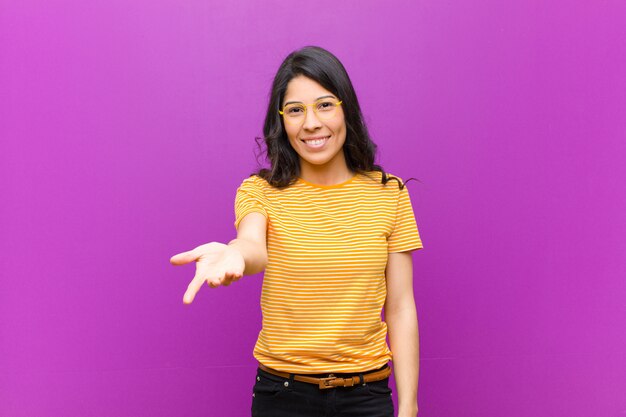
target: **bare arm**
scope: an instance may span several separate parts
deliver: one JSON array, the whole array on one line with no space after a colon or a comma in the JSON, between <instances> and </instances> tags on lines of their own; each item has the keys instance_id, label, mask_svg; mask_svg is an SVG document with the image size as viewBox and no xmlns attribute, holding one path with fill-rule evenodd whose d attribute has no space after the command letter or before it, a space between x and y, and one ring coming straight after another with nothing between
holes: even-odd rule
<instances>
[{"instance_id":1,"label":"bare arm","mask_svg":"<svg viewBox=\"0 0 626 417\"><path fill-rule=\"evenodd\" d=\"M385 304L385 318L388 328L390 346L393 356L393 366L398 396L398 417L415 417L418 411L417 398L419 371L419 337L417 316L413 292L413 273L411 252L401 252L397 253L390 253L386 270L387 290L387 298Z\"/></svg>"},{"instance_id":2,"label":"bare arm","mask_svg":"<svg viewBox=\"0 0 626 417\"><path fill-rule=\"evenodd\" d=\"M199 246L192 250L175 255L169 261L174 265L182 265L196 260L196 273L183 297L183 301L186 305L191 303L202 286L206 282L210 287L227 286L239 279L244 275L250 275L258 273L264 270L267 263L267 257L266 234L267 220L263 214L255 212L251 212L244 217L239 224L237 238L230 241L228 245L217 242L212 242Z\"/></svg>"},{"instance_id":3,"label":"bare arm","mask_svg":"<svg viewBox=\"0 0 626 417\"><path fill-rule=\"evenodd\" d=\"M267 253L266 236L267 220L263 214L256 212L252 212L245 216L239 224L237 232L237 238L230 241L228 245L239 250L243 257L245 262L245 266L244 275L252 275L263 271L267 263Z\"/></svg>"}]
</instances>

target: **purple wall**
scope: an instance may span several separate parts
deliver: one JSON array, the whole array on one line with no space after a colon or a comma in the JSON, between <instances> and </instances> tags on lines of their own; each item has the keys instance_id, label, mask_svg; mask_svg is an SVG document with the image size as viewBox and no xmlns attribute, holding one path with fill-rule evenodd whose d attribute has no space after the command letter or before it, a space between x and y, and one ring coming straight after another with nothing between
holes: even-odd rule
<instances>
[{"instance_id":1,"label":"purple wall","mask_svg":"<svg viewBox=\"0 0 626 417\"><path fill-rule=\"evenodd\" d=\"M229 288L204 288L190 307L181 298L193 274L193 266L173 268L168 257L211 240L227 241L235 237L233 205L237 185L255 168L254 137L260 134L271 79L282 59L293 49L313 43L335 52L349 71L387 171L422 180L409 185L425 249L413 255L421 340L420 417L624 416L626 412L626 194L624 190L626 146L626 7L622 1L583 1L381 2L372 0L299 2L101 1L0 1L0 417L85 416L246 416L249 412L255 365L252 350L260 324L259 298L261 277L248 277Z\"/></svg>"}]
</instances>

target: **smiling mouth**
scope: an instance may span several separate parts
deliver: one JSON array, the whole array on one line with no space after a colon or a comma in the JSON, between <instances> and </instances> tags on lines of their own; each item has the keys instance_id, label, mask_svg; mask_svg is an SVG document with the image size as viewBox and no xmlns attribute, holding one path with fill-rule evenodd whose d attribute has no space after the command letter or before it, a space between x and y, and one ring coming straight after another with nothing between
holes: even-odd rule
<instances>
[{"instance_id":1,"label":"smiling mouth","mask_svg":"<svg viewBox=\"0 0 626 417\"><path fill-rule=\"evenodd\" d=\"M320 147L324 145L329 139L331 135L329 135L324 137L313 139L301 139L301 141L310 146L315 147Z\"/></svg>"}]
</instances>

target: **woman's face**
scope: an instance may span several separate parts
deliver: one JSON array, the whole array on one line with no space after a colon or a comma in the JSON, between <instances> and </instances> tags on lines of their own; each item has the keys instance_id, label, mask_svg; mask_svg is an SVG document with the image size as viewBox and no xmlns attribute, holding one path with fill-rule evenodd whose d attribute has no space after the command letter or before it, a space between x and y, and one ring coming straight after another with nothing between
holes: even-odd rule
<instances>
[{"instance_id":1,"label":"woman's face","mask_svg":"<svg viewBox=\"0 0 626 417\"><path fill-rule=\"evenodd\" d=\"M306 114L301 122L295 123L289 120L284 120L284 126L290 143L294 150L298 153L302 170L326 168L330 169L339 168L345 168L345 159L343 148L346 136L346 127L343 109L340 104L330 119L319 118L311 105L307 107ZM337 100L338 98L315 81L304 76L300 75L293 78L288 84L282 106L290 102L298 102L308 104L313 103L321 97L330 96ZM323 142L312 140L316 138L323 139Z\"/></svg>"}]
</instances>

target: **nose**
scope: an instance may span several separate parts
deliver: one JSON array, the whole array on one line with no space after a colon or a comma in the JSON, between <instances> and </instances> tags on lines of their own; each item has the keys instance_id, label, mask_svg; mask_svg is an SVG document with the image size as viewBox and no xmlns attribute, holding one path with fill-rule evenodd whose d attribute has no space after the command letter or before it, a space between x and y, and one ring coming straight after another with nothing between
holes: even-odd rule
<instances>
[{"instance_id":1,"label":"nose","mask_svg":"<svg viewBox=\"0 0 626 417\"><path fill-rule=\"evenodd\" d=\"M321 127L322 123L313 109L309 108L308 108L306 112L303 127L306 130L315 130Z\"/></svg>"}]
</instances>

